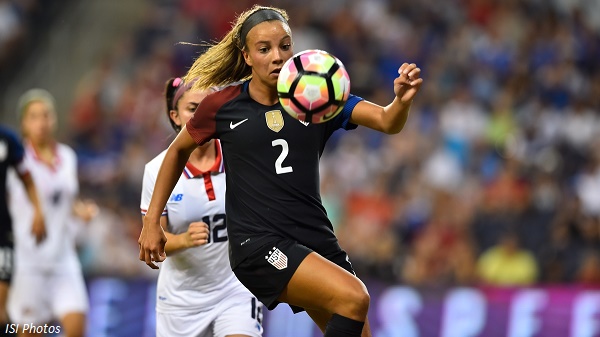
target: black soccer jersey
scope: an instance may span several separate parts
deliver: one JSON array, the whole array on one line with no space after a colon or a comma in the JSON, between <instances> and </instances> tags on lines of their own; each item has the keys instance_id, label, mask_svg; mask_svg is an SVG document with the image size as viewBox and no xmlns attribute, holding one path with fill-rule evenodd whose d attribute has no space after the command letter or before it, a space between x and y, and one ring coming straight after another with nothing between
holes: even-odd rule
<instances>
[{"instance_id":1,"label":"black soccer jersey","mask_svg":"<svg viewBox=\"0 0 600 337\"><path fill-rule=\"evenodd\" d=\"M326 142L335 130L342 128L348 130L358 127L349 121L352 110L361 98L351 95L341 113L330 121L319 124L308 124L295 119L285 112L280 104L265 106L253 100L248 93L249 80L241 84L230 86L208 96L201 102L194 116L185 127L197 143L201 144L212 138L220 139L223 149L227 178L226 207L228 233L230 242L232 268L274 235L292 239L318 252L327 250L338 243L321 201L320 196L319 161Z\"/></svg>"},{"instance_id":2,"label":"black soccer jersey","mask_svg":"<svg viewBox=\"0 0 600 337\"><path fill-rule=\"evenodd\" d=\"M0 242L5 241L5 233L10 232L11 230L11 220L8 208L7 191L6 186L7 172L10 167L17 167L18 164L21 163L24 157L24 149L17 135L10 129L0 126Z\"/></svg>"}]
</instances>

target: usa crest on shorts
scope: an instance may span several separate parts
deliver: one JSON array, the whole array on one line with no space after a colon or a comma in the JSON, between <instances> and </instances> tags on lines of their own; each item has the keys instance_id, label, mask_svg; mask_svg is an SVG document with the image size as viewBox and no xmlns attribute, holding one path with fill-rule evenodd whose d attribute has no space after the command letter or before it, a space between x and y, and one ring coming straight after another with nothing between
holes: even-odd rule
<instances>
[{"instance_id":1,"label":"usa crest on shorts","mask_svg":"<svg viewBox=\"0 0 600 337\"><path fill-rule=\"evenodd\" d=\"M269 263L279 270L283 270L283 269L287 268L287 264L288 260L287 256L277 248L273 246L273 249L269 251L269 255L264 257L266 258Z\"/></svg>"}]
</instances>

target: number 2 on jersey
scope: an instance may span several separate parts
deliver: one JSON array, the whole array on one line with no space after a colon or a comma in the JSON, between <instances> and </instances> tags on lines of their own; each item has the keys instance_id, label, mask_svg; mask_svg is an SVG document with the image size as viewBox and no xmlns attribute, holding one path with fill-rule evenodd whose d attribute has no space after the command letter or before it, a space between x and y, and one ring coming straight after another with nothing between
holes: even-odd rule
<instances>
[{"instance_id":1,"label":"number 2 on jersey","mask_svg":"<svg viewBox=\"0 0 600 337\"><path fill-rule=\"evenodd\" d=\"M293 168L290 166L282 166L284 161L287 156L289 152L289 147L287 142L283 139L277 139L272 141L272 145L273 147L277 146L281 146L282 147L282 151L281 153L275 162L275 166L276 172L277 174L281 174L293 172Z\"/></svg>"},{"instance_id":2,"label":"number 2 on jersey","mask_svg":"<svg viewBox=\"0 0 600 337\"><path fill-rule=\"evenodd\" d=\"M212 217L212 221L209 216L204 216L201 221L205 222L209 227L209 236L206 243L215 242L223 242L228 240L226 229L226 218L225 214L217 214Z\"/></svg>"}]
</instances>

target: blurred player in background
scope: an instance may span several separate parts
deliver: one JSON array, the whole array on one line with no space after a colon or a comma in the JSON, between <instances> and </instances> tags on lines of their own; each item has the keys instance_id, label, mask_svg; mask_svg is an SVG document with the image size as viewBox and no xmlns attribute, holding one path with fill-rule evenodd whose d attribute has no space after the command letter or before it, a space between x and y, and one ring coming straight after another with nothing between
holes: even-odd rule
<instances>
[{"instance_id":1,"label":"blurred player in background","mask_svg":"<svg viewBox=\"0 0 600 337\"><path fill-rule=\"evenodd\" d=\"M38 243L39 238L32 234L30 226L34 213L22 185L13 178L9 176L10 209L14 222L15 246L15 270L8 302L9 315L13 323L41 325L57 320L65 337L76 337L85 336L85 321L88 304L87 294L81 269L75 249L73 226L75 216L84 221L89 221L97 210L94 204L77 200L78 190L77 159L73 149L56 141L54 135L56 124L56 114L54 100L50 93L42 89L32 89L23 94L19 100L18 109L25 148L24 164L29 171L35 183L45 219L46 233L44 240ZM20 336L34 335L19 329Z\"/></svg>"},{"instance_id":2,"label":"blurred player in background","mask_svg":"<svg viewBox=\"0 0 600 337\"><path fill-rule=\"evenodd\" d=\"M45 236L45 227L43 215L33 180L23 162L25 152L22 144L17 134L11 130L5 127L0 125L0 330L5 331L4 324L10 322L6 310L6 305L7 297L13 271L13 243L12 220L9 212L8 193L6 186L8 169L13 168L17 176L24 185L27 197L33 206L33 221L29 226L31 233L35 238L36 242L41 242Z\"/></svg>"},{"instance_id":3,"label":"blurred player in background","mask_svg":"<svg viewBox=\"0 0 600 337\"><path fill-rule=\"evenodd\" d=\"M191 152L211 139L218 138L223 145L227 174L227 194L226 203L231 265L238 279L271 310L281 301L292 305L295 311L304 309L327 337L371 336L367 316L370 298L364 283L355 275L346 252L341 249L321 201L319 183L319 160L327 140L336 129L353 129L360 125L389 134L400 133L406 122L412 102L421 85L420 70L415 64L401 64L393 84L395 97L392 103L384 107L351 95L339 115L326 123L305 125L284 112L278 100L277 79L284 62L292 57L292 35L284 10L257 6L241 14L230 32L196 60L185 79L199 78L194 87L203 88L232 84L222 90L207 97L199 106L196 112L166 151L140 237L140 259L156 269L154 262L164 260L165 235L160 224L161 214Z\"/></svg>"},{"instance_id":4,"label":"blurred player in background","mask_svg":"<svg viewBox=\"0 0 600 337\"><path fill-rule=\"evenodd\" d=\"M168 239L165 249L169 257L161 267L157 287L157 310L156 337L200 337L205 336L228 337L262 337L262 304L237 280L230 267L228 253L228 241L225 212L225 175L221 145L218 140L210 140L192 152L162 213L160 223ZM179 77L168 81L166 87L166 111L171 125L177 133L193 115L198 105L211 91L190 90L190 84L185 85ZM165 156L165 150L145 166L141 203L141 210L144 215L151 199L157 175Z\"/></svg>"}]
</instances>

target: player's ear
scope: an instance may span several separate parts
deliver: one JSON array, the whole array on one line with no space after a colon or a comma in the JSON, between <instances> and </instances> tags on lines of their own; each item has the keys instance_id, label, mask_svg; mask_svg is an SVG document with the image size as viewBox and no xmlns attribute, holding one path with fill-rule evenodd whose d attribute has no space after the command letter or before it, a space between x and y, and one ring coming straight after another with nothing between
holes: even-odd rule
<instances>
[{"instance_id":1,"label":"player's ear","mask_svg":"<svg viewBox=\"0 0 600 337\"><path fill-rule=\"evenodd\" d=\"M249 58L249 53L244 49L241 50L241 51L245 61L248 66L252 67L252 61L250 57Z\"/></svg>"},{"instance_id":2,"label":"player's ear","mask_svg":"<svg viewBox=\"0 0 600 337\"><path fill-rule=\"evenodd\" d=\"M179 119L179 115L178 111L172 109L172 110L169 111L169 116L170 118L175 124L176 125L181 127Z\"/></svg>"}]
</instances>

